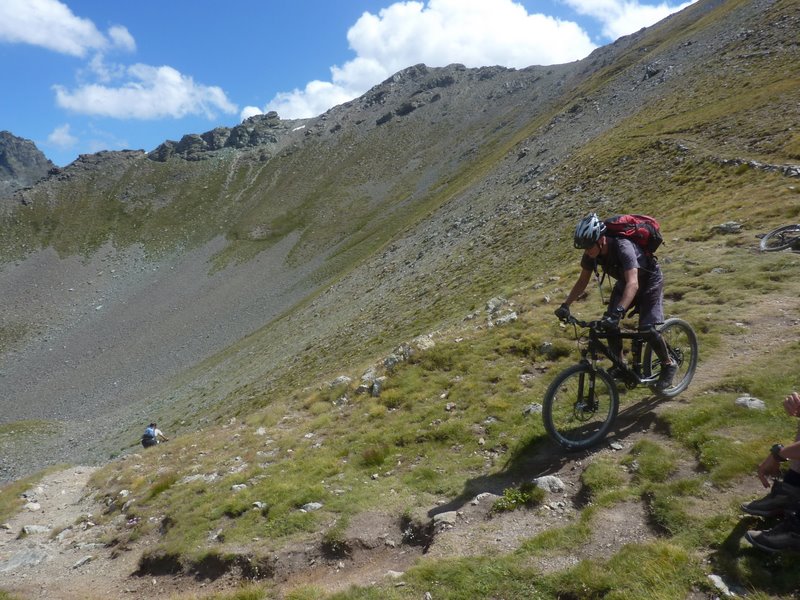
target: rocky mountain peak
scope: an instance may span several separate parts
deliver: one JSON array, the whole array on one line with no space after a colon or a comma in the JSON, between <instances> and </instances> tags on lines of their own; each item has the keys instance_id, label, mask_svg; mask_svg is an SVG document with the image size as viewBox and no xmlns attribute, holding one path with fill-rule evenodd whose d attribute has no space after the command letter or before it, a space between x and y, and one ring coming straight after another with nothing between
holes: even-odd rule
<instances>
[{"instance_id":1,"label":"rocky mountain peak","mask_svg":"<svg viewBox=\"0 0 800 600\"><path fill-rule=\"evenodd\" d=\"M47 176L49 170L56 167L36 146L32 141L18 137L7 131L0 131L0 196L9 195L17 189L29 186Z\"/></svg>"}]
</instances>

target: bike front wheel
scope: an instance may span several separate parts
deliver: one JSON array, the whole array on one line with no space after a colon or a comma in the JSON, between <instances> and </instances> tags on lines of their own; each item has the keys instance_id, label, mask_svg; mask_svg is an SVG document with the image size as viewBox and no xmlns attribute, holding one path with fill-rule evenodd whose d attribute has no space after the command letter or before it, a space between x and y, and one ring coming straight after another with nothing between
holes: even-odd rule
<instances>
[{"instance_id":1,"label":"bike front wheel","mask_svg":"<svg viewBox=\"0 0 800 600\"><path fill-rule=\"evenodd\" d=\"M619 404L618 393L614 381L605 371L595 369L584 362L562 371L549 386L543 401L543 419L545 428L551 438L567 450L578 450L587 448L601 441L607 434L617 416Z\"/></svg>"},{"instance_id":2,"label":"bike front wheel","mask_svg":"<svg viewBox=\"0 0 800 600\"><path fill-rule=\"evenodd\" d=\"M696 335L690 324L683 320L675 318L671 318L666 321L659 331L667 345L668 351L671 357L678 365L678 370L670 387L664 390L653 390L662 397L670 398L678 395L688 387L694 375L698 360L698 344ZM644 350L643 359L643 373L645 378L656 377L661 373L661 362L652 348L651 344L647 343Z\"/></svg>"},{"instance_id":3,"label":"bike front wheel","mask_svg":"<svg viewBox=\"0 0 800 600\"><path fill-rule=\"evenodd\" d=\"M776 228L763 236L760 241L760 247L761 251L777 251L800 245L800 224L794 224Z\"/></svg>"}]
</instances>

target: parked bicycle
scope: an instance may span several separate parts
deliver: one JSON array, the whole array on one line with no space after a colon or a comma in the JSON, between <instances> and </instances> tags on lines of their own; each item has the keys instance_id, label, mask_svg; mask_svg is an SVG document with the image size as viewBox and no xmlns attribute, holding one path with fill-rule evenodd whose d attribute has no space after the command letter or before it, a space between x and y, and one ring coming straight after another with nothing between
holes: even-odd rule
<instances>
[{"instance_id":1,"label":"parked bicycle","mask_svg":"<svg viewBox=\"0 0 800 600\"><path fill-rule=\"evenodd\" d=\"M778 251L790 248L800 251L800 224L792 224L779 227L763 235L760 240L760 251Z\"/></svg>"},{"instance_id":2,"label":"parked bicycle","mask_svg":"<svg viewBox=\"0 0 800 600\"><path fill-rule=\"evenodd\" d=\"M585 449L599 442L607 435L617 416L619 408L618 381L630 390L640 386L648 386L660 397L670 398L678 395L688 387L696 370L698 358L698 345L695 331L685 320L669 318L658 328L667 345L670 356L679 366L671 387L658 391L656 387L661 368L659 359L642 332L621 330L607 331L601 321L583 321L570 316L564 321L574 326L576 339L581 347L581 361L561 372L547 389L543 403L543 418L545 427L550 437L567 450ZM611 334L631 341L631 363L630 367L611 351L606 341ZM603 356L612 362L612 367L608 369L597 366ZM579 334L578 327L588 329L588 337Z\"/></svg>"}]
</instances>

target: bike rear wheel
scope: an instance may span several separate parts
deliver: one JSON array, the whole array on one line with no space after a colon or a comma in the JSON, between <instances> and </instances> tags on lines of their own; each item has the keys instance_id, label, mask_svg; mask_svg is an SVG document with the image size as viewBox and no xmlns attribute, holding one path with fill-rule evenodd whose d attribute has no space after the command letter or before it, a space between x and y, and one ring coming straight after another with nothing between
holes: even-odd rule
<instances>
[{"instance_id":1,"label":"bike rear wheel","mask_svg":"<svg viewBox=\"0 0 800 600\"><path fill-rule=\"evenodd\" d=\"M777 251L789 248L795 246L800 246L800 224L794 224L776 228L763 236L760 241L760 247L761 251Z\"/></svg>"},{"instance_id":2,"label":"bike rear wheel","mask_svg":"<svg viewBox=\"0 0 800 600\"><path fill-rule=\"evenodd\" d=\"M691 382L697 366L698 358L698 344L696 335L692 327L685 321L676 318L672 318L667 320L659 330L668 348L670 355L679 367L671 386L664 390L656 390L653 383L652 390L660 396L670 398L676 396L685 390ZM650 343L647 343L644 350L643 359L643 373L645 378L656 377L661 373L661 362L651 347Z\"/></svg>"},{"instance_id":3,"label":"bike rear wheel","mask_svg":"<svg viewBox=\"0 0 800 600\"><path fill-rule=\"evenodd\" d=\"M572 366L560 373L548 388L543 401L543 416L544 426L551 438L567 450L578 450L590 447L603 439L607 434L617 416L619 404L618 393L613 379L603 370L597 370L584 363Z\"/></svg>"}]
</instances>

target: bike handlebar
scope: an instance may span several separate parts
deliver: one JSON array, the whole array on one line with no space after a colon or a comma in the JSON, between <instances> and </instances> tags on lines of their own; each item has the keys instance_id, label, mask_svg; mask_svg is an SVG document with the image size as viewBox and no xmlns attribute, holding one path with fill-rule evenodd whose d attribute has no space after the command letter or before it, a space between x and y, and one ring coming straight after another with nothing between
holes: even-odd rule
<instances>
[{"instance_id":1,"label":"bike handlebar","mask_svg":"<svg viewBox=\"0 0 800 600\"><path fill-rule=\"evenodd\" d=\"M560 319L563 323L571 325L576 325L580 327L594 329L601 329L601 320L585 321L581 320L571 315L563 319Z\"/></svg>"},{"instance_id":2,"label":"bike handlebar","mask_svg":"<svg viewBox=\"0 0 800 600\"><path fill-rule=\"evenodd\" d=\"M559 319L564 323L570 325L577 325L578 327L587 328L599 333L610 333L619 332L619 328L609 328L602 319L586 321L578 319L572 315L570 315L564 319Z\"/></svg>"}]
</instances>

